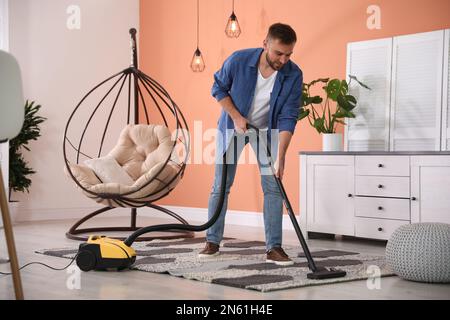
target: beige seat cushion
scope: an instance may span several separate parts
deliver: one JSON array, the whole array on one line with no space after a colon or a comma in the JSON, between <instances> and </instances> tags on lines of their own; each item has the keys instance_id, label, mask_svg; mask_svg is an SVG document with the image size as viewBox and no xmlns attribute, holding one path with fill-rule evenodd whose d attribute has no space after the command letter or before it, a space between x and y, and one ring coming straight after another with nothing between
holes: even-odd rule
<instances>
[{"instance_id":1,"label":"beige seat cushion","mask_svg":"<svg viewBox=\"0 0 450 320\"><path fill-rule=\"evenodd\" d=\"M109 152L108 157L113 157L135 182L131 186L114 182L103 183L88 166L80 164L70 164L70 168L77 181L86 189L97 194L122 195L126 193L131 193L116 200L107 199L85 192L87 196L100 203L110 206L125 206L130 207L142 205L141 201L150 202L166 194L175 187L180 180L180 175L174 179L180 169L179 162L173 149L173 143L170 132L167 127L160 125L128 125L122 130L117 145ZM164 188L162 187L174 178L169 185ZM164 164L170 155L170 160L164 167Z\"/></svg>"},{"instance_id":2,"label":"beige seat cushion","mask_svg":"<svg viewBox=\"0 0 450 320\"><path fill-rule=\"evenodd\" d=\"M84 165L93 170L96 176L104 183L112 182L113 183L118 183L129 186L133 185L135 181L132 179L123 167L119 165L115 158L110 155L98 158L90 159L84 161Z\"/></svg>"}]
</instances>

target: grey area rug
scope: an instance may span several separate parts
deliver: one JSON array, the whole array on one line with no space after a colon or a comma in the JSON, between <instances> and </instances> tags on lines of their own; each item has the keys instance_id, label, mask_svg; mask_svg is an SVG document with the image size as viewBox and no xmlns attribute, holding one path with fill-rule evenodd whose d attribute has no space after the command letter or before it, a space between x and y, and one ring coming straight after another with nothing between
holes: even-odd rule
<instances>
[{"instance_id":1,"label":"grey area rug","mask_svg":"<svg viewBox=\"0 0 450 320\"><path fill-rule=\"evenodd\" d=\"M367 279L374 276L374 269L379 277L395 275L386 264L384 256L369 255L356 252L310 248L312 255L317 266L329 267L346 271L347 276L340 278L321 280L311 280L307 278L308 268L306 259L300 246L283 246L287 254L294 260L295 264L291 266L278 266L272 263L265 263L265 243L258 241L246 241L228 238L222 242L219 256L208 258L198 258L197 254L204 246L205 238L190 238L192 239L156 240L148 242L137 242L132 245L137 254L137 259L131 269L157 273L167 273L174 276L211 283L264 292L308 286ZM40 249L36 253L71 259L76 255L77 248Z\"/></svg>"}]
</instances>

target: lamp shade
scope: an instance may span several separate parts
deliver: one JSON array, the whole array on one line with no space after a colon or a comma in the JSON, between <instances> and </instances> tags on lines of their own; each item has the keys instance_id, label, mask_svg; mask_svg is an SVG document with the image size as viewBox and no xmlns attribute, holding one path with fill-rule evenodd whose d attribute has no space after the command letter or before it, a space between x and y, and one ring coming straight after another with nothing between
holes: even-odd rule
<instances>
[{"instance_id":1,"label":"lamp shade","mask_svg":"<svg viewBox=\"0 0 450 320\"><path fill-rule=\"evenodd\" d=\"M197 48L195 52L194 53L191 63L191 67L192 71L197 72L203 72L205 68L205 65L203 57L201 51Z\"/></svg>"},{"instance_id":2,"label":"lamp shade","mask_svg":"<svg viewBox=\"0 0 450 320\"><path fill-rule=\"evenodd\" d=\"M231 38L238 38L241 33L241 29L238 21L236 16L234 12L233 12L230 17L227 23L225 31L226 35Z\"/></svg>"},{"instance_id":3,"label":"lamp shade","mask_svg":"<svg viewBox=\"0 0 450 320\"><path fill-rule=\"evenodd\" d=\"M22 128L24 117L24 104L21 75L19 66L15 58L9 53L0 50L0 141L11 139L18 135Z\"/></svg>"}]
</instances>

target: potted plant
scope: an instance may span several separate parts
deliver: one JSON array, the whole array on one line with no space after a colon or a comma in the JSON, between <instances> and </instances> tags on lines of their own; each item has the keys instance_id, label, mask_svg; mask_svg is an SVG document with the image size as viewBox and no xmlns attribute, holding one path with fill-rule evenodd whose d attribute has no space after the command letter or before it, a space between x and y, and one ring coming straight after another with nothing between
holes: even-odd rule
<instances>
[{"instance_id":1,"label":"potted plant","mask_svg":"<svg viewBox=\"0 0 450 320\"><path fill-rule=\"evenodd\" d=\"M30 151L28 145L31 140L36 140L40 135L40 124L47 119L38 115L41 105L35 104L34 101L29 104L28 99L25 104L24 122L20 133L14 138L9 141L9 200L13 211L15 210L13 202L17 205L17 201L12 201L11 196L13 191L16 192L28 192L32 182L29 176L35 173L35 172L29 165L24 158L22 153L24 149Z\"/></svg>"},{"instance_id":2,"label":"potted plant","mask_svg":"<svg viewBox=\"0 0 450 320\"><path fill-rule=\"evenodd\" d=\"M346 80L324 78L320 78L303 84L302 93L302 109L297 120L301 120L307 117L310 124L316 129L318 133L322 134L323 142L323 151L342 151L342 134L336 132L337 124L345 125L344 118L354 118L355 114L351 111L357 106L357 99L352 95L348 94L348 90L352 80L356 81L358 85L370 90L368 86L359 81L355 76L349 75L350 80L348 84ZM311 95L311 90L313 86L320 83L326 84L322 88L325 94L325 100L319 95Z\"/></svg>"}]
</instances>

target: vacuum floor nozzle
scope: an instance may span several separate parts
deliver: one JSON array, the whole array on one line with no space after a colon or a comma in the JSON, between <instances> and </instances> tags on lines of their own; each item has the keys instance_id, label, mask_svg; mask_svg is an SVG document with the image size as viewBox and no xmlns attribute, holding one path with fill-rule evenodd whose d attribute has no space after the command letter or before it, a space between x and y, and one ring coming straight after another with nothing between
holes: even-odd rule
<instances>
[{"instance_id":1,"label":"vacuum floor nozzle","mask_svg":"<svg viewBox=\"0 0 450 320\"><path fill-rule=\"evenodd\" d=\"M342 270L332 268L328 269L323 267L318 267L315 271L308 274L307 273L307 278L310 279L320 280L325 279L343 277L346 275L346 272Z\"/></svg>"}]
</instances>

